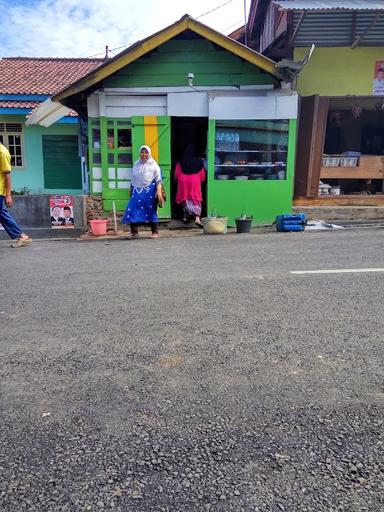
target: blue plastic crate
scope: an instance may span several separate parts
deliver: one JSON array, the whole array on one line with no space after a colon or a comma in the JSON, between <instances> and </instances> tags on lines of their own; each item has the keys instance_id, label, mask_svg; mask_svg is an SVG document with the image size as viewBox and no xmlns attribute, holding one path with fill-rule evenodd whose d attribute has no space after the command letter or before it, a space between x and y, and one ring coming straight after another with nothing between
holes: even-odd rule
<instances>
[{"instance_id":1,"label":"blue plastic crate","mask_svg":"<svg viewBox=\"0 0 384 512\"><path fill-rule=\"evenodd\" d=\"M304 214L284 214L276 217L276 227L277 231L283 232L304 231L307 221L307 216Z\"/></svg>"}]
</instances>

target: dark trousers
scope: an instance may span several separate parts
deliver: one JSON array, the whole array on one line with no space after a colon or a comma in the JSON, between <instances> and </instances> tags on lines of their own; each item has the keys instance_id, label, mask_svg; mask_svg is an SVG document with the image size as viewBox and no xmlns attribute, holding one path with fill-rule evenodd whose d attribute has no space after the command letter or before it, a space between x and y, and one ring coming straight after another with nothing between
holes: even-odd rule
<instances>
[{"instance_id":1,"label":"dark trousers","mask_svg":"<svg viewBox=\"0 0 384 512\"><path fill-rule=\"evenodd\" d=\"M137 223L131 223L130 225L131 233L134 234L138 234L138 230L139 224ZM150 222L150 224L151 230L153 234L158 233L158 223L156 222Z\"/></svg>"},{"instance_id":2,"label":"dark trousers","mask_svg":"<svg viewBox=\"0 0 384 512\"><path fill-rule=\"evenodd\" d=\"M22 234L22 230L17 224L15 220L10 213L5 203L5 196L0 195L0 222L11 239L15 239L19 238Z\"/></svg>"}]
</instances>

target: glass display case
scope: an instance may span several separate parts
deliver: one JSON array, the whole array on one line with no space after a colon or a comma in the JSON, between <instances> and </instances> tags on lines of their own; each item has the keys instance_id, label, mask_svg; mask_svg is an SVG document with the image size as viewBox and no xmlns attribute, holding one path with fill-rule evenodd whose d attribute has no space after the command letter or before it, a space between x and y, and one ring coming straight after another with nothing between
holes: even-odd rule
<instances>
[{"instance_id":1,"label":"glass display case","mask_svg":"<svg viewBox=\"0 0 384 512\"><path fill-rule=\"evenodd\" d=\"M216 122L214 175L216 180L286 180L287 176L286 169L287 164L288 134L289 120L222 120Z\"/></svg>"}]
</instances>

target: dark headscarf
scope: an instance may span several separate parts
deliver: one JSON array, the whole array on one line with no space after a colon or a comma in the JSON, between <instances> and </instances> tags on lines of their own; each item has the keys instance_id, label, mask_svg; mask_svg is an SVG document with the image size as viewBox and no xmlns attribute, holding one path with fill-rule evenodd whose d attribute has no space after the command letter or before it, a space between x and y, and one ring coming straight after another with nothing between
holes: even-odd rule
<instances>
[{"instance_id":1,"label":"dark headscarf","mask_svg":"<svg viewBox=\"0 0 384 512\"><path fill-rule=\"evenodd\" d=\"M195 174L199 172L203 167L203 162L199 158L195 157L195 152L193 144L188 144L185 149L182 157L181 162L182 172L185 174Z\"/></svg>"}]
</instances>

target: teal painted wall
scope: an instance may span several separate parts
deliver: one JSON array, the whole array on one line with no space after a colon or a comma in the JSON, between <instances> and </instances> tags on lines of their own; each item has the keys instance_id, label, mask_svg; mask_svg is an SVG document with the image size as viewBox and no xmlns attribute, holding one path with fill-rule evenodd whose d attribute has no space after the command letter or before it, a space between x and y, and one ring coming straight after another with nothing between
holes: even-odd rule
<instances>
[{"instance_id":1,"label":"teal painted wall","mask_svg":"<svg viewBox=\"0 0 384 512\"><path fill-rule=\"evenodd\" d=\"M268 84L274 84L275 80L273 77L228 51L218 47L209 41L201 39L191 40L172 40L160 46L155 50L134 62L107 79L103 83L103 87L139 87L187 86L187 73L194 72L193 86L218 86Z\"/></svg>"},{"instance_id":2,"label":"teal painted wall","mask_svg":"<svg viewBox=\"0 0 384 512\"><path fill-rule=\"evenodd\" d=\"M40 126L23 126L24 152L24 158L25 164L23 168L15 168L12 172L12 190L19 191L25 187L30 190L32 194L48 194L63 193L76 195L82 193L82 189L44 189L43 159L42 138L43 135L78 135L78 124L59 124L57 123L48 128ZM0 116L0 122L16 122L25 123L25 116L8 115L6 116ZM81 171L79 159L79 174Z\"/></svg>"}]
</instances>

